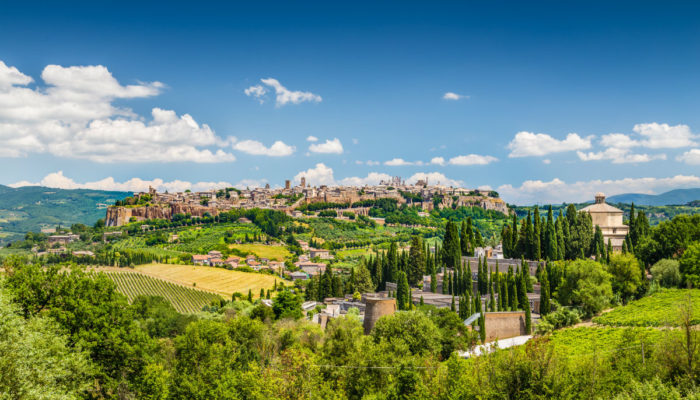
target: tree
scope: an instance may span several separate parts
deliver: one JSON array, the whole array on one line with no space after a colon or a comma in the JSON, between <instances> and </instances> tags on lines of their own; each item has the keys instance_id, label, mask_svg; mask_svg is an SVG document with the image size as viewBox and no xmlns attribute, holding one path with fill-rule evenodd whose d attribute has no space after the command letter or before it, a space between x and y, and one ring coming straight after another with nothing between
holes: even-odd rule
<instances>
[{"instance_id":1,"label":"tree","mask_svg":"<svg viewBox=\"0 0 700 400\"><path fill-rule=\"evenodd\" d=\"M405 310L410 309L409 286L407 276L405 272L399 270L398 275L397 292L396 296L397 302L397 306L399 310Z\"/></svg>"},{"instance_id":2,"label":"tree","mask_svg":"<svg viewBox=\"0 0 700 400\"><path fill-rule=\"evenodd\" d=\"M564 275L557 291L560 304L567 306L574 306L580 308L585 317L589 317L601 311L610 303L612 296L611 276L603 267L600 263L590 260L575 260L567 263L564 271Z\"/></svg>"},{"instance_id":3,"label":"tree","mask_svg":"<svg viewBox=\"0 0 700 400\"><path fill-rule=\"evenodd\" d=\"M466 221L462 221L461 227L460 238L461 256L470 256L470 250L472 246L472 238L468 229ZM471 218L469 218L469 224L471 227Z\"/></svg>"},{"instance_id":4,"label":"tree","mask_svg":"<svg viewBox=\"0 0 700 400\"><path fill-rule=\"evenodd\" d=\"M682 277L683 283L696 288L700 286L700 242L694 242L684 251L682 256L679 261L679 270Z\"/></svg>"},{"instance_id":5,"label":"tree","mask_svg":"<svg viewBox=\"0 0 700 400\"><path fill-rule=\"evenodd\" d=\"M613 254L611 258L610 262L607 266L607 271L612 275L612 286L613 292L618 294L625 303L636 293L638 287L641 283L641 276L639 263L633 254Z\"/></svg>"},{"instance_id":6,"label":"tree","mask_svg":"<svg viewBox=\"0 0 700 400\"><path fill-rule=\"evenodd\" d=\"M363 293L374 292L375 286L371 276L370 272L365 265L362 263L353 269L354 275L354 280L351 284L349 289L352 293L356 292Z\"/></svg>"},{"instance_id":7,"label":"tree","mask_svg":"<svg viewBox=\"0 0 700 400\"><path fill-rule=\"evenodd\" d=\"M277 294L274 300L272 308L276 319L286 319L284 318L298 319L302 317L303 313L301 307L302 299L297 295L288 290L283 290Z\"/></svg>"},{"instance_id":8,"label":"tree","mask_svg":"<svg viewBox=\"0 0 700 400\"><path fill-rule=\"evenodd\" d=\"M547 269L545 268L541 271L540 278L540 315L544 316L548 314L551 310L550 301L550 286L548 278Z\"/></svg>"},{"instance_id":9,"label":"tree","mask_svg":"<svg viewBox=\"0 0 700 400\"><path fill-rule=\"evenodd\" d=\"M461 262L461 251L459 233L455 223L448 221L445 229L446 229L443 241L443 262L447 268L456 268Z\"/></svg>"},{"instance_id":10,"label":"tree","mask_svg":"<svg viewBox=\"0 0 700 400\"><path fill-rule=\"evenodd\" d=\"M0 397L22 399L73 399L82 398L89 385L92 372L88 353L70 347L69 338L62 333L57 323L46 317L40 316L33 316L28 319L23 318L18 307L11 303L11 296L8 290L0 288L0 351L0 370L2 374L0 381Z\"/></svg>"},{"instance_id":11,"label":"tree","mask_svg":"<svg viewBox=\"0 0 700 400\"><path fill-rule=\"evenodd\" d=\"M650 271L654 282L658 283L660 286L670 288L679 286L682 281L679 268L679 263L677 260L667 259L660 260L652 266Z\"/></svg>"},{"instance_id":12,"label":"tree","mask_svg":"<svg viewBox=\"0 0 700 400\"><path fill-rule=\"evenodd\" d=\"M544 236L545 240L544 244L544 258L548 260L556 260L558 256L557 239L557 235L555 225L553 218L552 206L550 205L548 209L546 224L544 229L545 233Z\"/></svg>"},{"instance_id":13,"label":"tree","mask_svg":"<svg viewBox=\"0 0 700 400\"><path fill-rule=\"evenodd\" d=\"M422 282L423 275L425 268L425 255L423 252L424 247L422 237L414 234L411 238L411 244L409 254L408 280L410 285L416 285L420 282Z\"/></svg>"},{"instance_id":14,"label":"tree","mask_svg":"<svg viewBox=\"0 0 700 400\"><path fill-rule=\"evenodd\" d=\"M411 354L437 354L440 350L440 334L436 325L423 313L419 311L408 311L406 312L398 313L388 316L381 317L376 323L371 333L371 336L375 343L386 341L392 343L401 342L406 345Z\"/></svg>"},{"instance_id":15,"label":"tree","mask_svg":"<svg viewBox=\"0 0 700 400\"><path fill-rule=\"evenodd\" d=\"M533 228L533 233L532 248L533 246L532 252L534 260L541 260L541 232L542 230L539 209L539 206L535 206L534 216L533 223L534 221Z\"/></svg>"}]
</instances>

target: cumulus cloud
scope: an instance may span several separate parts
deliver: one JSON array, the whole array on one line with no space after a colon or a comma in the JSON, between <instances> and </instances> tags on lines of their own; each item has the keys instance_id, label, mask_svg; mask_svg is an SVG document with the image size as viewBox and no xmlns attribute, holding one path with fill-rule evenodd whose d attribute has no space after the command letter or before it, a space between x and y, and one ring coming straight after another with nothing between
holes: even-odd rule
<instances>
[{"instance_id":1,"label":"cumulus cloud","mask_svg":"<svg viewBox=\"0 0 700 400\"><path fill-rule=\"evenodd\" d=\"M265 147L261 142L253 140L246 140L235 143L233 146L234 149L253 155L262 155L274 157L288 156L294 153L296 147L288 145L281 141L276 141L269 147Z\"/></svg>"},{"instance_id":2,"label":"cumulus cloud","mask_svg":"<svg viewBox=\"0 0 700 400\"><path fill-rule=\"evenodd\" d=\"M444 174L437 172L419 172L414 174L406 180L406 183L411 184L415 183L419 180L425 180L427 179L430 185L438 185L458 187L464 186L464 182L460 180L456 180L448 178Z\"/></svg>"},{"instance_id":3,"label":"cumulus cloud","mask_svg":"<svg viewBox=\"0 0 700 400\"><path fill-rule=\"evenodd\" d=\"M342 144L338 138L335 138L331 140L327 140L323 143L314 143L309 146L309 151L313 153L332 154L342 154L344 150Z\"/></svg>"},{"instance_id":4,"label":"cumulus cloud","mask_svg":"<svg viewBox=\"0 0 700 400\"><path fill-rule=\"evenodd\" d=\"M690 150L685 152L677 157L677 161L683 162L690 165L700 165L700 149L692 149Z\"/></svg>"},{"instance_id":5,"label":"cumulus cloud","mask_svg":"<svg viewBox=\"0 0 700 400\"><path fill-rule=\"evenodd\" d=\"M199 124L188 113L178 116L174 111L157 108L152 108L150 120L146 120L127 108L114 105L114 100L151 97L159 94L164 85L159 82L141 83L134 85L121 85L105 66L67 66L47 65L40 76L47 86L34 88L25 87L34 79L0 61L0 140L3 144L0 157L22 157L32 153L47 153L61 157L88 159L99 162L218 162L235 160L234 156L220 148L228 143L230 139L220 138L205 124Z\"/></svg>"},{"instance_id":6,"label":"cumulus cloud","mask_svg":"<svg viewBox=\"0 0 700 400\"><path fill-rule=\"evenodd\" d=\"M452 165L464 166L473 165L485 165L489 164L498 160L498 159L492 156L486 155L486 156L474 154L467 155L462 155L454 157L449 160L449 164Z\"/></svg>"},{"instance_id":7,"label":"cumulus cloud","mask_svg":"<svg viewBox=\"0 0 700 400\"><path fill-rule=\"evenodd\" d=\"M637 133L643 138L638 143L643 146L654 149L667 148L677 148L694 146L698 144L692 139L698 137L690 131L689 126L680 124L680 125L671 126L667 124L651 123L645 123L643 124L636 124L633 129Z\"/></svg>"},{"instance_id":8,"label":"cumulus cloud","mask_svg":"<svg viewBox=\"0 0 700 400\"><path fill-rule=\"evenodd\" d=\"M550 181L534 180L528 180L522 183L520 187L515 187L510 184L499 186L498 190L502 198L510 203L524 205L537 203L542 204L558 204L564 202L581 202L591 200L595 192L603 192L609 196L625 193L636 193L655 194L678 188L685 188L698 187L700 183L700 177L683 175L677 175L672 177L660 178L647 177L641 178L628 178L609 180L595 180L567 183L560 179L556 178Z\"/></svg>"},{"instance_id":9,"label":"cumulus cloud","mask_svg":"<svg viewBox=\"0 0 700 400\"><path fill-rule=\"evenodd\" d=\"M345 186L355 186L376 185L380 183L380 181L387 181L391 179L390 175L385 173L371 172L365 177L350 177L340 180L339 184Z\"/></svg>"},{"instance_id":10,"label":"cumulus cloud","mask_svg":"<svg viewBox=\"0 0 700 400\"><path fill-rule=\"evenodd\" d=\"M445 100L456 101L462 99L468 99L469 97L470 96L462 95L452 92L447 92L441 97Z\"/></svg>"},{"instance_id":11,"label":"cumulus cloud","mask_svg":"<svg viewBox=\"0 0 700 400\"><path fill-rule=\"evenodd\" d=\"M446 165L446 161L445 158L441 157L433 157L430 162L430 164L434 165L438 165L442 166Z\"/></svg>"},{"instance_id":12,"label":"cumulus cloud","mask_svg":"<svg viewBox=\"0 0 700 400\"><path fill-rule=\"evenodd\" d=\"M290 103L293 104L299 104L305 102L322 102L322 97L314 93L302 91L291 91L281 84L277 79L271 78L261 79L261 82L268 87L274 90L276 98L275 99L276 106L280 107ZM248 96L258 99L261 103L264 102L267 89L261 85L253 85L244 90L244 93Z\"/></svg>"},{"instance_id":13,"label":"cumulus cloud","mask_svg":"<svg viewBox=\"0 0 700 400\"><path fill-rule=\"evenodd\" d=\"M507 148L511 150L509 157L514 158L519 157L538 156L542 156L553 153L579 150L583 150L591 148L591 136L584 138L575 133L569 133L565 140L558 140L547 134L522 131L517 133L512 141L508 144Z\"/></svg>"},{"instance_id":14,"label":"cumulus cloud","mask_svg":"<svg viewBox=\"0 0 700 400\"><path fill-rule=\"evenodd\" d=\"M21 181L8 185L12 187L33 186L41 186L53 188L68 189L85 189L115 191L138 192L147 191L149 187L153 187L159 191L180 192L187 190L196 191L204 191L234 186L239 188L252 187L263 187L266 181L246 180L233 184L225 181L213 182L199 181L201 182L193 182L178 180L168 181L158 178L150 180L146 180L138 178L134 178L121 182L116 181L113 177L109 177L96 181L81 183L77 182L73 179L64 175L62 171L58 171L47 175L38 182Z\"/></svg>"},{"instance_id":15,"label":"cumulus cloud","mask_svg":"<svg viewBox=\"0 0 700 400\"><path fill-rule=\"evenodd\" d=\"M311 135L307 137L306 140L310 142L317 142L319 139L316 137Z\"/></svg>"},{"instance_id":16,"label":"cumulus cloud","mask_svg":"<svg viewBox=\"0 0 700 400\"><path fill-rule=\"evenodd\" d=\"M316 166L305 171L302 171L295 175L294 180L296 183L300 182L301 178L304 177L306 181L307 185L312 185L316 186L323 185L331 185L335 184L333 173L333 169L329 167L322 163L318 163Z\"/></svg>"}]
</instances>

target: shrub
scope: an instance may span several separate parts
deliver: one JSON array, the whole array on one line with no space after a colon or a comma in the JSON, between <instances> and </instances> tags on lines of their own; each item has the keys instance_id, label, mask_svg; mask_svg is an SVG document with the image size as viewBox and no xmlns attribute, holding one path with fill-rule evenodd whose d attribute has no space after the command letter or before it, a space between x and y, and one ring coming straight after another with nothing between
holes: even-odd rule
<instances>
[{"instance_id":1,"label":"shrub","mask_svg":"<svg viewBox=\"0 0 700 400\"><path fill-rule=\"evenodd\" d=\"M679 269L679 262L671 259L662 259L652 266L651 273L653 277L653 281L663 287L669 288L672 287L677 287L681 282L681 277Z\"/></svg>"}]
</instances>

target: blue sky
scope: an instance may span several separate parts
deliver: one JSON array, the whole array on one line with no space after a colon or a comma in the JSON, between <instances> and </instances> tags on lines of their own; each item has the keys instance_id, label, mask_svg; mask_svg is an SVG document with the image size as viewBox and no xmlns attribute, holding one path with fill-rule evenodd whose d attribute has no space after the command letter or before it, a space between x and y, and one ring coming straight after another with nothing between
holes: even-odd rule
<instances>
[{"instance_id":1,"label":"blue sky","mask_svg":"<svg viewBox=\"0 0 700 400\"><path fill-rule=\"evenodd\" d=\"M48 186L138 189L150 183L167 190L225 185L279 185L303 175L315 183L357 184L374 183L390 174L414 180L427 174L433 182L497 189L507 201L524 204L588 200L594 191L656 193L679 187L700 187L700 125L699 114L700 26L696 23L700 5L689 2L585 2L479 2L328 2L227 4L118 2L27 3L4 5L0 20L0 87L0 182L7 184L43 184Z\"/></svg>"}]
</instances>

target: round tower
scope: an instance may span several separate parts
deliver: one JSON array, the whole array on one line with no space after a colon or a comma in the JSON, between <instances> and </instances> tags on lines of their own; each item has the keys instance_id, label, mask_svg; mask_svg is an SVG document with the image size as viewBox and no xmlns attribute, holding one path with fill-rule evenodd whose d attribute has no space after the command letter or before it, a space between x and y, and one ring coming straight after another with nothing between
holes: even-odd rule
<instances>
[{"instance_id":1,"label":"round tower","mask_svg":"<svg viewBox=\"0 0 700 400\"><path fill-rule=\"evenodd\" d=\"M396 310L396 301L394 298L378 297L369 297L365 298L366 304L364 322L364 332L368 335L372 330L377 320L383 316L388 315L393 315Z\"/></svg>"}]
</instances>

